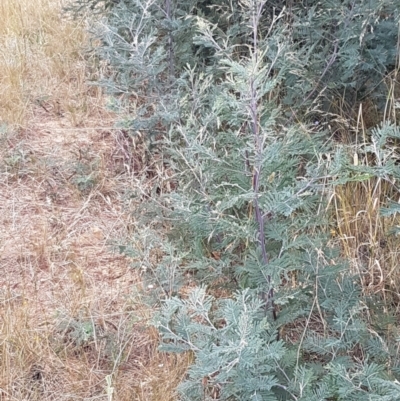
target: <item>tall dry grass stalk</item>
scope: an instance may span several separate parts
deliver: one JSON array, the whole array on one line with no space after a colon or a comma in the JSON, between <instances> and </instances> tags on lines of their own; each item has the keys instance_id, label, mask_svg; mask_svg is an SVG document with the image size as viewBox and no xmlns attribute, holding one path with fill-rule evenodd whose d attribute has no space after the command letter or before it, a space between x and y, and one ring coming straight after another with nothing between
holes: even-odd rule
<instances>
[{"instance_id":1,"label":"tall dry grass stalk","mask_svg":"<svg viewBox=\"0 0 400 401\"><path fill-rule=\"evenodd\" d=\"M350 262L350 266L354 273L359 275L365 294L376 296L386 305L385 311L392 310L394 306L397 314L399 311L400 277L398 267L400 256L400 237L390 234L392 227L400 226L400 217L396 215L389 217L382 216L380 212L382 205L386 205L389 200L398 202L398 191L394 182L390 182L381 177L373 177L361 182L352 182L336 187L334 192L335 220L335 234L342 247L345 258ZM354 111L353 126L348 123L347 128L341 134L341 144L347 145L354 154L354 163L371 167L377 166L377 162L373 156L360 154L360 149L365 147L369 140L369 128L378 126L383 121L398 122L398 109L396 102L400 93L397 73L392 73L385 81L388 91L387 102L384 114L379 114L369 98L359 105L359 109ZM399 154L395 144L392 150L394 154Z\"/></svg>"},{"instance_id":2,"label":"tall dry grass stalk","mask_svg":"<svg viewBox=\"0 0 400 401\"><path fill-rule=\"evenodd\" d=\"M104 109L102 92L87 85L88 73L84 50L87 37L85 21L71 21L61 14L64 2L55 0L0 0L0 134L0 400L60 401L67 400L147 401L175 399L175 389L190 362L190 355L170 356L157 352L157 334L148 323L152 313L135 292L135 288L141 288L140 279L130 267L130 261L112 250L111 243L125 240L132 225L132 207L126 194L139 184L140 169L129 148L132 144L124 133L113 128L114 116Z\"/></svg>"}]
</instances>

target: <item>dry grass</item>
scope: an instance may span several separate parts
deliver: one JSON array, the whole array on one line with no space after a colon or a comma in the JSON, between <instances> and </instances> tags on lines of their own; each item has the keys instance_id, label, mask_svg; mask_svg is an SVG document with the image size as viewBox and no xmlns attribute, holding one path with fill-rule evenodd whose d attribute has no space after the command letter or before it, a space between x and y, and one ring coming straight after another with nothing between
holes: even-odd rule
<instances>
[{"instance_id":1,"label":"dry grass","mask_svg":"<svg viewBox=\"0 0 400 401\"><path fill-rule=\"evenodd\" d=\"M380 207L388 198L389 187L376 179L372 179L361 183L352 183L336 188L335 193L336 213L338 232L346 258L351 264L353 271L360 276L365 291L370 294L380 293L385 299L387 296L386 292L397 293L400 289L398 285L399 281L397 267L400 256L399 251L399 239L388 233L391 227L398 225L398 218L389 218L380 216Z\"/></svg>"},{"instance_id":2,"label":"dry grass","mask_svg":"<svg viewBox=\"0 0 400 401\"><path fill-rule=\"evenodd\" d=\"M157 352L157 333L148 325L151 311L143 305L139 294L140 278L130 267L130 260L113 251L111 243L123 242L132 228L131 206L125 192L134 191L139 181L136 157L125 150L131 145L122 132L112 129L114 116L104 109L102 92L86 86L87 72L82 51L86 38L84 23L63 19L60 12L62 3L56 0L1 0L0 5L0 105L1 114L0 153L0 295L0 400L159 400L175 400L174 389L186 371L190 356L171 356Z\"/></svg>"},{"instance_id":3,"label":"dry grass","mask_svg":"<svg viewBox=\"0 0 400 401\"><path fill-rule=\"evenodd\" d=\"M373 177L360 182L352 182L336 187L334 191L335 221L337 238L341 244L345 258L349 261L353 273L358 274L361 280L365 294L370 295L378 295L390 309L395 306L398 314L400 286L400 278L398 270L398 262L400 258L400 237L389 234L392 227L398 227L400 223L400 216L385 217L380 214L381 207L387 204L389 200L398 201L398 191L395 184L381 177ZM366 100L365 104L360 104L359 111L354 113L354 126L351 132L347 129L340 135L343 144L348 145L350 150L354 153L354 164L375 167L380 166L376 156L363 154L360 149L366 147L370 140L367 128L378 126L382 120L398 121L398 110L395 105L394 93L399 94L399 84L395 73L387 79L389 97L384 116L378 115L371 101ZM393 145L393 156L398 155L397 147Z\"/></svg>"},{"instance_id":4,"label":"dry grass","mask_svg":"<svg viewBox=\"0 0 400 401\"><path fill-rule=\"evenodd\" d=\"M87 39L83 21L79 23L62 19L61 14L62 5L66 1L48 0L2 0L0 4L0 19L2 23L0 27L0 100L1 120L8 124L25 124L35 113L35 106L38 105L52 115L67 115L70 121L75 125L82 123L88 110L88 93L89 89L85 83L85 62L82 52L82 46ZM89 101L93 101L93 90Z\"/></svg>"}]
</instances>

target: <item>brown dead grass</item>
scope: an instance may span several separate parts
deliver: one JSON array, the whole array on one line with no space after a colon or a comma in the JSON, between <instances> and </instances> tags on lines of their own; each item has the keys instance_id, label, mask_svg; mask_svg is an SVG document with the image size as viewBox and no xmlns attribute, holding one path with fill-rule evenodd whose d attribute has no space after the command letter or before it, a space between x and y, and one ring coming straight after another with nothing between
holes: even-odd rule
<instances>
[{"instance_id":1,"label":"brown dead grass","mask_svg":"<svg viewBox=\"0 0 400 401\"><path fill-rule=\"evenodd\" d=\"M131 261L113 250L111 244L125 242L133 226L132 206L125 193L136 190L140 179L139 164L127 149L131 144L122 132L113 128L115 116L105 110L103 97L100 91L87 86L87 70L82 51L86 38L84 23L64 20L60 13L62 3L55 0L3 0L0 4L0 19L5 22L0 28L0 106L1 114L0 151L0 400L171 400L175 399L175 389L190 361L188 356L171 356L157 352L158 336L148 323L152 313L140 300L141 279L130 267Z\"/></svg>"},{"instance_id":2,"label":"brown dead grass","mask_svg":"<svg viewBox=\"0 0 400 401\"><path fill-rule=\"evenodd\" d=\"M336 187L332 198L334 203L336 229L334 233L342 248L345 258L349 261L352 272L360 277L364 293L368 295L378 295L390 309L394 306L399 313L400 288L399 283L398 262L400 258L400 240L399 236L391 234L391 228L399 226L400 217L396 215L389 217L381 216L381 207L387 204L388 200L398 201L398 191L395 182L391 182L383 177L372 177L359 182L352 182ZM380 162L371 155L367 156L359 151L369 142L367 128L379 126L380 121L390 119L395 122L398 118L398 113L392 93L399 93L399 83L395 74L387 79L389 96L387 100L386 115L379 117L368 100L365 105L360 104L358 112L355 116L356 125L352 131L344 130L340 136L342 141L353 152L353 161L355 165L373 166L378 167ZM393 158L398 154L397 146L392 146Z\"/></svg>"},{"instance_id":3,"label":"brown dead grass","mask_svg":"<svg viewBox=\"0 0 400 401\"><path fill-rule=\"evenodd\" d=\"M351 183L335 188L335 207L337 223L337 232L344 254L349 262L353 272L359 276L366 294L378 294L389 304L398 305L400 291L397 265L400 258L400 253L399 249L400 241L398 237L390 234L390 229L399 225L399 216L386 217L380 216L380 205L384 204L389 199L395 199L389 184L383 183L378 179L372 179L359 183Z\"/></svg>"}]
</instances>

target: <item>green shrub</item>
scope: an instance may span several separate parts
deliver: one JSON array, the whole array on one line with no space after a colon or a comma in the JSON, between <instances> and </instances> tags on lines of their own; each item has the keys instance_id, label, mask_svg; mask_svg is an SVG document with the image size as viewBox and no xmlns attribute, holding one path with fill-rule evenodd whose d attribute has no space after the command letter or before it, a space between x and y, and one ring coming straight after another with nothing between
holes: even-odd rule
<instances>
[{"instance_id":1,"label":"green shrub","mask_svg":"<svg viewBox=\"0 0 400 401\"><path fill-rule=\"evenodd\" d=\"M195 361L179 389L182 400L396 400L400 398L397 335L389 320L378 331L374 327L379 296L369 297L362 291L360 276L354 276L329 237L331 227L329 202L334 186L376 178L393 184L399 175L392 144L399 136L397 127L388 123L371 133L362 151L377 162L358 166L345 147L336 145L326 122L334 124L337 101L347 104L349 115L367 95L383 110L384 76L395 68L399 2L292 1L271 3L261 0L244 0L237 2L127 0L111 3L96 33L103 45L95 50L111 69L100 83L114 97L123 117L121 124L133 136L140 134L149 141L149 158L161 153L165 164L173 173L174 191L154 191L151 199L146 199L142 221L132 242L141 246L123 246L124 251L135 257L160 308L154 321L161 334L161 348L169 352L193 352ZM399 211L395 203L389 201L383 213L393 214ZM164 256L154 258L154 251L161 250ZM195 288L186 296L188 284Z\"/></svg>"}]
</instances>

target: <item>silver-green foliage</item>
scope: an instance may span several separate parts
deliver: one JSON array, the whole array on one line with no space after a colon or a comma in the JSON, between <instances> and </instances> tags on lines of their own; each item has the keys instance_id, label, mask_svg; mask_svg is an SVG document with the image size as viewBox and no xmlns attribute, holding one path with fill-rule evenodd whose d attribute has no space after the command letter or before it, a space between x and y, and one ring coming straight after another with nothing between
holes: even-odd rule
<instances>
[{"instance_id":1,"label":"silver-green foliage","mask_svg":"<svg viewBox=\"0 0 400 401\"><path fill-rule=\"evenodd\" d=\"M396 400L399 396L399 382L394 379L393 372L398 366L398 362L390 359L397 353L394 349L389 350L383 338L377 333L371 334L362 321L362 311L357 290L349 280L336 285L332 285L334 296L329 295L329 300L321 304L327 317L330 335L325 336L309 331L304 338L301 346L277 341L273 323L265 317L263 306L258 296L248 289L236 293L233 299L217 300L207 295L205 287L196 288L185 300L174 298L166 301L155 322L163 338L162 349L169 352L193 351L196 360L188 373L187 380L180 385L181 400L312 400ZM381 354L381 360L374 361L373 349ZM369 356L364 359L357 358L364 352Z\"/></svg>"},{"instance_id":2,"label":"silver-green foliage","mask_svg":"<svg viewBox=\"0 0 400 401\"><path fill-rule=\"evenodd\" d=\"M384 73L394 62L392 33L398 29L395 1L351 2L338 1L269 2L262 0L221 1L123 0L111 2L97 33L104 45L97 50L99 56L108 62L111 73L100 83L121 100L135 96L141 99L136 111L123 122L131 136L139 131L153 139L174 175L175 191L145 202L144 229L136 231L143 247L123 247L137 260L157 300L162 306L154 321L161 334L161 348L169 352L193 352L194 362L178 391L182 400L400 400L398 350L396 337L386 329L377 330L368 318L368 312L379 308L378 299L362 297L357 277L350 276L345 263L328 241L329 226L326 201L333 185L376 177L394 184L399 174L391 140L398 139L398 129L388 124L372 132L371 141L361 150L378 162L373 166L355 166L344 147L336 152L323 124L310 126L295 121L301 116L328 110L326 100L336 93L357 99L376 82L369 79L372 71ZM154 266L152 252L157 246L167 255ZM168 238L156 229L155 217L169 228ZM179 290L188 282L197 285L186 298ZM279 337L279 331L292 329L292 342ZM383 213L398 213L397 204L389 202ZM375 59L379 52L385 52L385 58Z\"/></svg>"}]
</instances>

